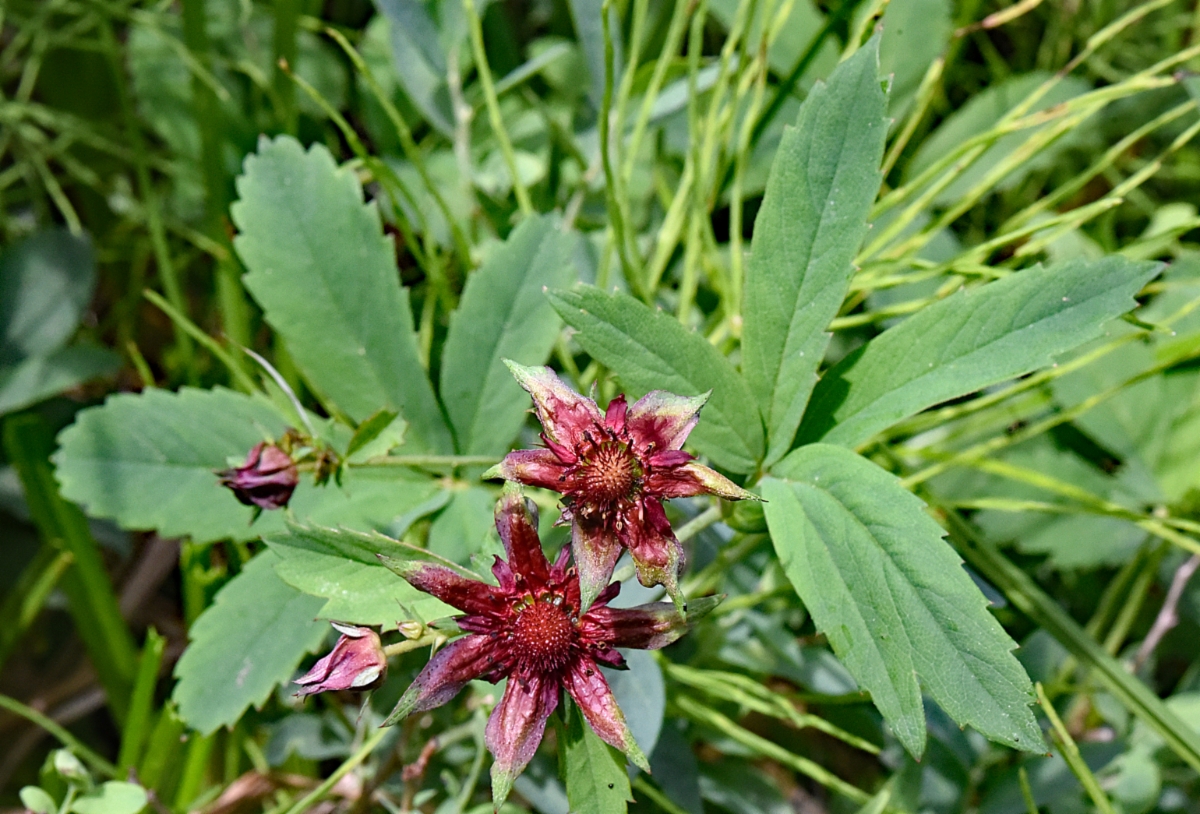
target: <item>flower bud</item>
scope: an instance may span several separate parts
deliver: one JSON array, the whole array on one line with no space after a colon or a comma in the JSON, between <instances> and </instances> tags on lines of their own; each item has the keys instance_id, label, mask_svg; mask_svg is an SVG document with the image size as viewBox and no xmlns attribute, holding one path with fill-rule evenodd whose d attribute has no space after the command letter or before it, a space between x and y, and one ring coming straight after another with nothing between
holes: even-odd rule
<instances>
[{"instance_id":1,"label":"flower bud","mask_svg":"<svg viewBox=\"0 0 1200 814\"><path fill-rule=\"evenodd\" d=\"M318 661L309 672L294 682L302 687L295 695L302 697L320 692L342 690L366 690L380 685L386 674L387 660L378 634L370 628L347 625L334 622L332 626L342 634L331 652Z\"/></svg>"},{"instance_id":2,"label":"flower bud","mask_svg":"<svg viewBox=\"0 0 1200 814\"><path fill-rule=\"evenodd\" d=\"M63 778L69 781L86 781L90 778L87 770L76 756L67 749L57 749L53 755L53 763L55 772Z\"/></svg>"},{"instance_id":3,"label":"flower bud","mask_svg":"<svg viewBox=\"0 0 1200 814\"><path fill-rule=\"evenodd\" d=\"M246 505L253 505L262 509L276 509L286 506L298 483L299 477L295 464L288 454L273 444L261 442L251 449L243 466L217 472L221 479L221 484L231 489L239 501Z\"/></svg>"}]
</instances>

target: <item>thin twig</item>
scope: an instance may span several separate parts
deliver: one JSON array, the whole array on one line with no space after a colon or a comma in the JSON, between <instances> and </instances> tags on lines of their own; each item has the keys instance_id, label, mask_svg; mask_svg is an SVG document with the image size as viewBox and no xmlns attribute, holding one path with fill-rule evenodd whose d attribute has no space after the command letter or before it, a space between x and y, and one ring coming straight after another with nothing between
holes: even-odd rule
<instances>
[{"instance_id":1,"label":"thin twig","mask_svg":"<svg viewBox=\"0 0 1200 814\"><path fill-rule=\"evenodd\" d=\"M1132 663L1133 672L1137 674L1158 645L1165 634L1178 624L1178 604L1189 581L1200 566L1200 554L1192 554L1176 571L1163 604L1149 632L1139 648Z\"/></svg>"}]
</instances>

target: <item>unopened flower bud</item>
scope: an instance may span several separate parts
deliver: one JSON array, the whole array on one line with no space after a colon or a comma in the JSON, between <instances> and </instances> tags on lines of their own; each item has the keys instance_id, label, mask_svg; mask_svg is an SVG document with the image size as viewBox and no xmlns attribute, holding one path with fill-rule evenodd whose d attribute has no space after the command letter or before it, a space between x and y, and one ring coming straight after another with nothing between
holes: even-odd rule
<instances>
[{"instance_id":1,"label":"unopened flower bud","mask_svg":"<svg viewBox=\"0 0 1200 814\"><path fill-rule=\"evenodd\" d=\"M69 781L85 781L89 779L89 775L86 769L77 757L70 751L66 749L59 749L54 752L53 763L55 772L63 778Z\"/></svg>"},{"instance_id":2,"label":"unopened flower bud","mask_svg":"<svg viewBox=\"0 0 1200 814\"><path fill-rule=\"evenodd\" d=\"M286 506L298 483L299 477L295 464L288 454L273 444L261 442L251 449L243 466L220 471L221 484L231 489L241 504L257 506L261 509L276 509Z\"/></svg>"},{"instance_id":3,"label":"unopened flower bud","mask_svg":"<svg viewBox=\"0 0 1200 814\"><path fill-rule=\"evenodd\" d=\"M380 685L386 674L387 660L378 634L371 628L346 625L334 622L332 626L342 634L331 652L318 661L309 672L294 682L302 687L295 695L302 697L320 692L342 690L366 690Z\"/></svg>"},{"instance_id":4,"label":"unopened flower bud","mask_svg":"<svg viewBox=\"0 0 1200 814\"><path fill-rule=\"evenodd\" d=\"M406 638L411 640L419 638L423 635L426 628L423 624L414 620L410 620L398 624L398 632Z\"/></svg>"}]
</instances>

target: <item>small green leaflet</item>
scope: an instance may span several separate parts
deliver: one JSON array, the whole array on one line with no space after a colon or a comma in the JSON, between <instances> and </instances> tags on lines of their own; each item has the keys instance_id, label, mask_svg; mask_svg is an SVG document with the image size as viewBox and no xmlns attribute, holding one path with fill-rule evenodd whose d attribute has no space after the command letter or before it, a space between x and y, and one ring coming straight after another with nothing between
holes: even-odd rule
<instances>
[{"instance_id":1,"label":"small green leaflet","mask_svg":"<svg viewBox=\"0 0 1200 814\"><path fill-rule=\"evenodd\" d=\"M316 615L320 618L361 625L378 626L386 630L395 629L398 624L416 617L425 622L456 614L456 610L433 597L417 590L385 567L375 554L380 553L398 558L429 558L425 552L379 534L370 535L344 530L292 524L286 532L268 535L265 540L279 559L275 566L276 573L289 585L307 594L328 599ZM436 482L428 481L428 492L438 490Z\"/></svg>"},{"instance_id":2,"label":"small green leaflet","mask_svg":"<svg viewBox=\"0 0 1200 814\"><path fill-rule=\"evenodd\" d=\"M346 449L345 457L350 458L377 439L391 425L398 415L395 411L381 409L359 424L354 433Z\"/></svg>"},{"instance_id":3,"label":"small green leaflet","mask_svg":"<svg viewBox=\"0 0 1200 814\"><path fill-rule=\"evenodd\" d=\"M148 797L146 790L137 784L123 781L109 781L74 799L68 810L74 814L137 814L147 805Z\"/></svg>"},{"instance_id":4,"label":"small green leaflet","mask_svg":"<svg viewBox=\"0 0 1200 814\"><path fill-rule=\"evenodd\" d=\"M295 139L285 136L273 140L261 139L257 153L248 157L237 185L240 198L230 210L240 233L233 244L248 270L243 281L264 310L267 322L285 339L290 352L316 393L355 421L361 422L382 408L398 411L409 424L409 445L420 451L451 452L451 439L418 353L407 291L399 283L393 242L384 235L376 205L363 203L362 187L351 169L338 167L326 147L317 144L306 151Z\"/></svg>"},{"instance_id":5,"label":"small green leaflet","mask_svg":"<svg viewBox=\"0 0 1200 814\"><path fill-rule=\"evenodd\" d=\"M702 413L703 418L689 437L689 444L719 467L738 473L753 472L762 456L764 440L761 420L747 385L724 356L702 336L684 327L673 316L653 311L627 294L604 292L592 286L581 286L575 290L550 292L549 299L564 321L579 331L576 338L592 357L616 372L628 394L637 397L657 388L690 397L712 390L712 394Z\"/></svg>"},{"instance_id":6,"label":"small green leaflet","mask_svg":"<svg viewBox=\"0 0 1200 814\"><path fill-rule=\"evenodd\" d=\"M878 36L835 69L827 84L815 86L802 107L795 127L786 129L772 167L761 210L756 218L746 281L742 353L744 373L764 416L769 444L765 463L777 461L790 449L830 338L827 328L841 306L854 271L853 259L867 230L866 218L881 183L880 165L887 128L887 97L879 84L879 40Z\"/></svg>"},{"instance_id":7,"label":"small green leaflet","mask_svg":"<svg viewBox=\"0 0 1200 814\"><path fill-rule=\"evenodd\" d=\"M469 455L502 455L520 428L529 408L529 399L502 362L506 358L527 366L545 363L562 326L544 295L545 289L569 286L576 278L569 256L576 238L561 231L555 217L537 216L525 219L467 280L459 308L452 314L442 359L440 392L461 453Z\"/></svg>"},{"instance_id":8,"label":"small green leaflet","mask_svg":"<svg viewBox=\"0 0 1200 814\"><path fill-rule=\"evenodd\" d=\"M192 625L189 643L173 673L179 679L172 696L178 706L180 716L194 729L205 735L237 721L249 706L262 706L276 686L291 679L303 656L321 646L330 625L314 619L326 600L301 593L284 582L274 573L280 557L269 550L256 555L239 574L219 591L214 602Z\"/></svg>"},{"instance_id":9,"label":"small green leaflet","mask_svg":"<svg viewBox=\"0 0 1200 814\"><path fill-rule=\"evenodd\" d=\"M827 636L835 652L872 699L906 749L918 759L924 751L926 732L922 688L960 725L969 725L994 741L1029 751L1045 750L1041 733L1029 705L1034 700L1030 680L1012 653L1015 644L987 609L987 602L919 498L905 489L895 477L844 447L818 444L801 448L780 462L763 482L766 517L780 562L819 630Z\"/></svg>"},{"instance_id":10,"label":"small green leaflet","mask_svg":"<svg viewBox=\"0 0 1200 814\"><path fill-rule=\"evenodd\" d=\"M576 704L568 699L566 713L567 723L561 732L563 743L560 752L560 766L563 773L571 814L624 814L627 810L627 802L633 799L624 757L606 743L588 726Z\"/></svg>"},{"instance_id":11,"label":"small green leaflet","mask_svg":"<svg viewBox=\"0 0 1200 814\"><path fill-rule=\"evenodd\" d=\"M875 338L827 372L815 390L797 437L798 442L819 440L854 447L897 422L928 407L1049 365L1055 357L1096 337L1107 322L1134 308L1136 293L1161 270L1163 265L1111 256L1096 260L1076 259L1045 267L1035 266L983 286L962 290L926 308Z\"/></svg>"}]
</instances>

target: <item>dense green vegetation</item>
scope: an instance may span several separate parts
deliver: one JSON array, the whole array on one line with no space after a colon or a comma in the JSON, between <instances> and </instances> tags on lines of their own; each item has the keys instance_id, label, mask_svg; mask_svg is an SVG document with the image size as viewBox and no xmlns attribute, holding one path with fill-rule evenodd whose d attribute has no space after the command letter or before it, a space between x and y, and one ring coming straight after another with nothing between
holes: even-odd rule
<instances>
[{"instance_id":1,"label":"dense green vegetation","mask_svg":"<svg viewBox=\"0 0 1200 814\"><path fill-rule=\"evenodd\" d=\"M604 405L657 390L709 398L684 448L730 480L666 504L687 565L645 588L628 557L616 563L620 607L687 599L691 632L661 650L624 650L629 670L604 673L653 772L630 769L566 696L502 810L543 814L863 812L1200 812L1200 405L1200 11L1183 0L987 3L976 0L324 0L4 0L0 17L0 804L47 814L491 811L488 718L502 690L479 679L442 705L379 728L428 660L459 634L447 605L398 577L429 561L482 580L503 549L492 520L502 487L483 473L543 431L504 361L551 366L568 386ZM336 646L329 620L379 631L390 666L380 687L295 698L293 682ZM550 555L579 533L582 499L528 487ZM234 497L260 442L278 446L294 464L253 507Z\"/></svg>"}]
</instances>

